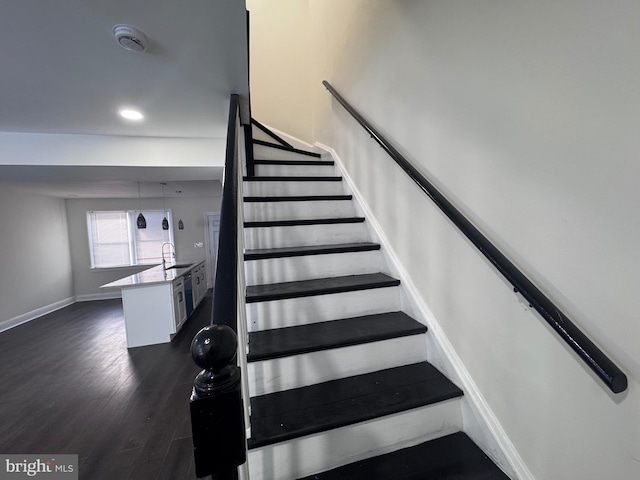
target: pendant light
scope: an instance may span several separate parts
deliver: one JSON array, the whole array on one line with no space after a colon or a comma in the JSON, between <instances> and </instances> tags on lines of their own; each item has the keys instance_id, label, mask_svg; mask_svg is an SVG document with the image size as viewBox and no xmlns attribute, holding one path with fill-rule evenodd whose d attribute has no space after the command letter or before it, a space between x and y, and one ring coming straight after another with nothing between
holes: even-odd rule
<instances>
[{"instance_id":1,"label":"pendant light","mask_svg":"<svg viewBox=\"0 0 640 480\"><path fill-rule=\"evenodd\" d=\"M162 201L164 217L162 221L162 229L165 230L169 230L169 224L168 220L166 216L166 211L164 199L164 187L167 183L161 183L163 202Z\"/></svg>"},{"instance_id":2,"label":"pendant light","mask_svg":"<svg viewBox=\"0 0 640 480\"><path fill-rule=\"evenodd\" d=\"M139 207L139 212L140 212L137 218L137 228L140 229L146 229L146 220L142 213L141 208L141 202L140 187L140 183L138 180Z\"/></svg>"},{"instance_id":3,"label":"pendant light","mask_svg":"<svg viewBox=\"0 0 640 480\"><path fill-rule=\"evenodd\" d=\"M183 219L179 219L178 225L178 229L180 230L184 230L184 224L182 220ZM182 192L181 190L177 190L176 193L179 196Z\"/></svg>"}]
</instances>

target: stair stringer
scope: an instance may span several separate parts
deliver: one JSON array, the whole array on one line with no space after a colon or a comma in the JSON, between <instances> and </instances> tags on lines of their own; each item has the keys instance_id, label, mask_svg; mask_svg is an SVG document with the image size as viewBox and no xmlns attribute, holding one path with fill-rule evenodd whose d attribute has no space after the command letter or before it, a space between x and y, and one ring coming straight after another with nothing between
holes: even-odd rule
<instances>
[{"instance_id":1,"label":"stair stringer","mask_svg":"<svg viewBox=\"0 0 640 480\"><path fill-rule=\"evenodd\" d=\"M295 148L304 150L313 151L319 153L323 153L324 149L320 144L314 145L312 144L297 138L289 134L263 123L264 126L280 137L284 140L291 144ZM273 139L259 130L257 127L253 127L253 132L259 132L259 137L254 137L264 140L275 142Z\"/></svg>"},{"instance_id":2,"label":"stair stringer","mask_svg":"<svg viewBox=\"0 0 640 480\"><path fill-rule=\"evenodd\" d=\"M501 425L433 314L395 252L376 218L354 183L335 149L316 141L315 146L324 151L322 159L334 159L337 170L342 175L346 192L352 195L357 216L365 217L371 241L379 243L383 260L386 264L384 271L401 281L401 305L404 311L428 327L426 338L427 346L427 360L437 368L464 391L465 395L460 399L462 412L463 431L512 479L531 480L535 479Z\"/></svg>"}]
</instances>

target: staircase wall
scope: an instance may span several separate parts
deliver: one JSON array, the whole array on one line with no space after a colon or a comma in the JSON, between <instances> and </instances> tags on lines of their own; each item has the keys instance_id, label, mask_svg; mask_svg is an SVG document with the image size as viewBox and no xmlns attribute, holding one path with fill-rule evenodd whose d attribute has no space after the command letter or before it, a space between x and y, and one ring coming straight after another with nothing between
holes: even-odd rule
<instances>
[{"instance_id":1,"label":"staircase wall","mask_svg":"<svg viewBox=\"0 0 640 480\"><path fill-rule=\"evenodd\" d=\"M640 123L639 71L635 51L640 35L633 22L640 14L638 3L628 0L605 5L599 1L510 3L498 2L309 0L310 38L301 38L313 59L308 99L313 118L313 132L301 136L334 147L419 293L441 335L440 340L460 362L467 386L471 383L523 461L522 475L543 479L578 478L635 478L640 468L640 423L639 400L640 356L638 352L640 296L635 293L640 263L640 224L632 207L640 203L636 126ZM619 395L611 394L464 238L342 109L319 84L326 79L404 151L466 214L623 368L629 377L629 391ZM295 131L296 116L285 121L264 110L259 118L282 131ZM287 49L276 52L282 59Z\"/></svg>"},{"instance_id":2,"label":"staircase wall","mask_svg":"<svg viewBox=\"0 0 640 480\"><path fill-rule=\"evenodd\" d=\"M247 8L250 12L250 55L251 59L250 74L252 113L255 118L273 126L286 125L288 133L306 141L312 141L312 113L308 99L311 86L312 65L313 59L310 49L309 2L297 0L278 0L274 3L260 0L246 0ZM297 120L289 122L292 117Z\"/></svg>"}]
</instances>

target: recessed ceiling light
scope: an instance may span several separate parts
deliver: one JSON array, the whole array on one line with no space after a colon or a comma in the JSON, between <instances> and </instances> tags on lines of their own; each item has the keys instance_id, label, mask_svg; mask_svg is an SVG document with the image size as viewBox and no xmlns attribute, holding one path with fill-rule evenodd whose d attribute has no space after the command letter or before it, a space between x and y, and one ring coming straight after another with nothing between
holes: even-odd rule
<instances>
[{"instance_id":1,"label":"recessed ceiling light","mask_svg":"<svg viewBox=\"0 0 640 480\"><path fill-rule=\"evenodd\" d=\"M136 110L130 109L122 109L118 112L122 117L129 120L138 121L142 120L145 116L140 112Z\"/></svg>"}]
</instances>

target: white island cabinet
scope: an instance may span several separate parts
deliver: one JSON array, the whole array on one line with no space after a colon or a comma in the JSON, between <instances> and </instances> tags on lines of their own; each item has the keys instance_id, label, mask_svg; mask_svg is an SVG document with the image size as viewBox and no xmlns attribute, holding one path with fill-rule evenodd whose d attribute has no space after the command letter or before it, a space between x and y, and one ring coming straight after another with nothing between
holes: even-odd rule
<instances>
[{"instance_id":1,"label":"white island cabinet","mask_svg":"<svg viewBox=\"0 0 640 480\"><path fill-rule=\"evenodd\" d=\"M195 306L201 301L205 294L207 289L206 284L206 272L205 265L206 264L202 263L193 269L192 273L193 295L193 302Z\"/></svg>"},{"instance_id":2,"label":"white island cabinet","mask_svg":"<svg viewBox=\"0 0 640 480\"><path fill-rule=\"evenodd\" d=\"M169 342L187 320L187 302L185 290L185 275L190 273L192 278L193 297L193 308L195 309L204 296L207 287L200 284L204 279L204 261L187 264L178 264L168 265L168 269L157 266L136 274L121 279L102 286L101 288L121 288L126 330L127 344L128 348Z\"/></svg>"}]
</instances>

